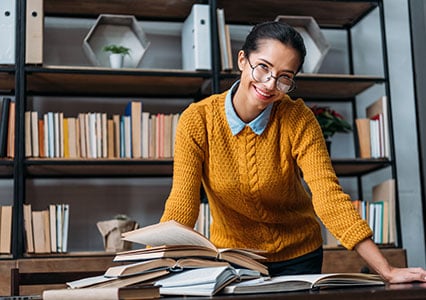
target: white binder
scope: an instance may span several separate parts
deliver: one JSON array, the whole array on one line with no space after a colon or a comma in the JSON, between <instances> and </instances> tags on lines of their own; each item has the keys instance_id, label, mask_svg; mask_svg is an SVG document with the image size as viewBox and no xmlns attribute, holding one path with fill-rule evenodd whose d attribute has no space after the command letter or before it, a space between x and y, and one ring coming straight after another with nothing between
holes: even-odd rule
<instances>
[{"instance_id":1,"label":"white binder","mask_svg":"<svg viewBox=\"0 0 426 300\"><path fill-rule=\"evenodd\" d=\"M15 27L16 19L16 4L15 0L2 0L0 3L0 38L2 46L0 48L0 64L15 64L15 45L16 25Z\"/></svg>"},{"instance_id":2,"label":"white binder","mask_svg":"<svg viewBox=\"0 0 426 300\"><path fill-rule=\"evenodd\" d=\"M184 22L182 30L182 64L184 70L211 70L211 44L210 21L210 9L209 5L201 4L193 4L190 14Z\"/></svg>"}]
</instances>

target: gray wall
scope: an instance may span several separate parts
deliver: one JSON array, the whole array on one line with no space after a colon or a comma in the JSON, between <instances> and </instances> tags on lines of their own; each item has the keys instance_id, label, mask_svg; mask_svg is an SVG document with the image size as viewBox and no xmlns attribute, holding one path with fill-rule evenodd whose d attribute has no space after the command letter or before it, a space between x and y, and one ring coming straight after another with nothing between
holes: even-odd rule
<instances>
[{"instance_id":1,"label":"gray wall","mask_svg":"<svg viewBox=\"0 0 426 300\"><path fill-rule=\"evenodd\" d=\"M426 267L425 233L423 225L420 171L420 164L419 160L416 119L416 113L412 59L411 54L410 23L408 7L408 2L404 0L384 1L386 27L391 93L391 100L393 113L398 181L401 226L403 234L402 238L403 246L408 251L408 265Z\"/></svg>"}]
</instances>

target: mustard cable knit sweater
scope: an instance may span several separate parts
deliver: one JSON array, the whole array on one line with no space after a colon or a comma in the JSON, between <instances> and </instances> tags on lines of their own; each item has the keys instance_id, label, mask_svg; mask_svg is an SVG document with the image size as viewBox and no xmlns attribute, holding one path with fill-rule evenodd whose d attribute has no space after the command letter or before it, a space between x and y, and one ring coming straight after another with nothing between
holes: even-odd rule
<instances>
[{"instance_id":1,"label":"mustard cable knit sweater","mask_svg":"<svg viewBox=\"0 0 426 300\"><path fill-rule=\"evenodd\" d=\"M321 229L316 219L316 214L334 235L340 240L343 246L351 249L360 241L372 235L371 229L354 209L349 196L342 191L329 159L320 128L312 112L300 99L294 101L287 96L274 104L268 126L259 137L248 126L236 136L232 135L227 122L224 107L226 92L218 95L213 95L197 103L192 104L182 113L178 126L175 143L173 184L161 221L172 219L191 227L195 225L199 211L201 182L203 184L209 201L213 222L211 226L211 240L218 247L240 247L266 250L268 261L281 261L297 257L315 250L322 245ZM301 174L309 187L312 197L306 191L301 181Z\"/></svg>"}]
</instances>

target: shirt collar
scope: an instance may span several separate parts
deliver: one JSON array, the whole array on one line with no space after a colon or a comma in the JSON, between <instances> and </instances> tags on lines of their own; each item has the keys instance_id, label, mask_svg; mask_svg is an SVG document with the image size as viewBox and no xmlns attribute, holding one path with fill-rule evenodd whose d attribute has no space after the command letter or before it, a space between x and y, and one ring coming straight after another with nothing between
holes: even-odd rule
<instances>
[{"instance_id":1,"label":"shirt collar","mask_svg":"<svg viewBox=\"0 0 426 300\"><path fill-rule=\"evenodd\" d=\"M252 131L258 135L261 135L265 130L269 120L273 105L273 103L269 104L262 112L260 115L250 122L246 123L241 120L236 113L232 103L232 99L235 92L239 85L240 81L238 79L232 86L226 96L225 101L225 111L227 120L231 131L234 136L241 132L245 126L249 126L252 130Z\"/></svg>"}]
</instances>

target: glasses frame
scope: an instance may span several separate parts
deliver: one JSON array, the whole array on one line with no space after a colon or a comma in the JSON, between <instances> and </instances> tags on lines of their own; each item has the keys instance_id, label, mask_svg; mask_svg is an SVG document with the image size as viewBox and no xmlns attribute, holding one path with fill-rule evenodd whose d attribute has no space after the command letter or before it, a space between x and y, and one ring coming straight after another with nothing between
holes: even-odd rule
<instances>
[{"instance_id":1,"label":"glasses frame","mask_svg":"<svg viewBox=\"0 0 426 300\"><path fill-rule=\"evenodd\" d=\"M294 79L289 77L285 75L275 76L272 73L272 71L270 71L270 74L265 81L261 81L257 79L254 75L254 72L257 67L261 65L262 64L258 64L254 66L251 63L248 56L246 56L247 62L248 60L249 65L252 70L251 75L253 80L257 81L255 82L264 83L268 82L272 79L275 79L275 88L279 91L287 94L290 93L296 89L296 83ZM277 82L278 84L278 79L282 77L285 77L291 81L291 85L288 91L283 91L280 89L278 87Z\"/></svg>"}]
</instances>

